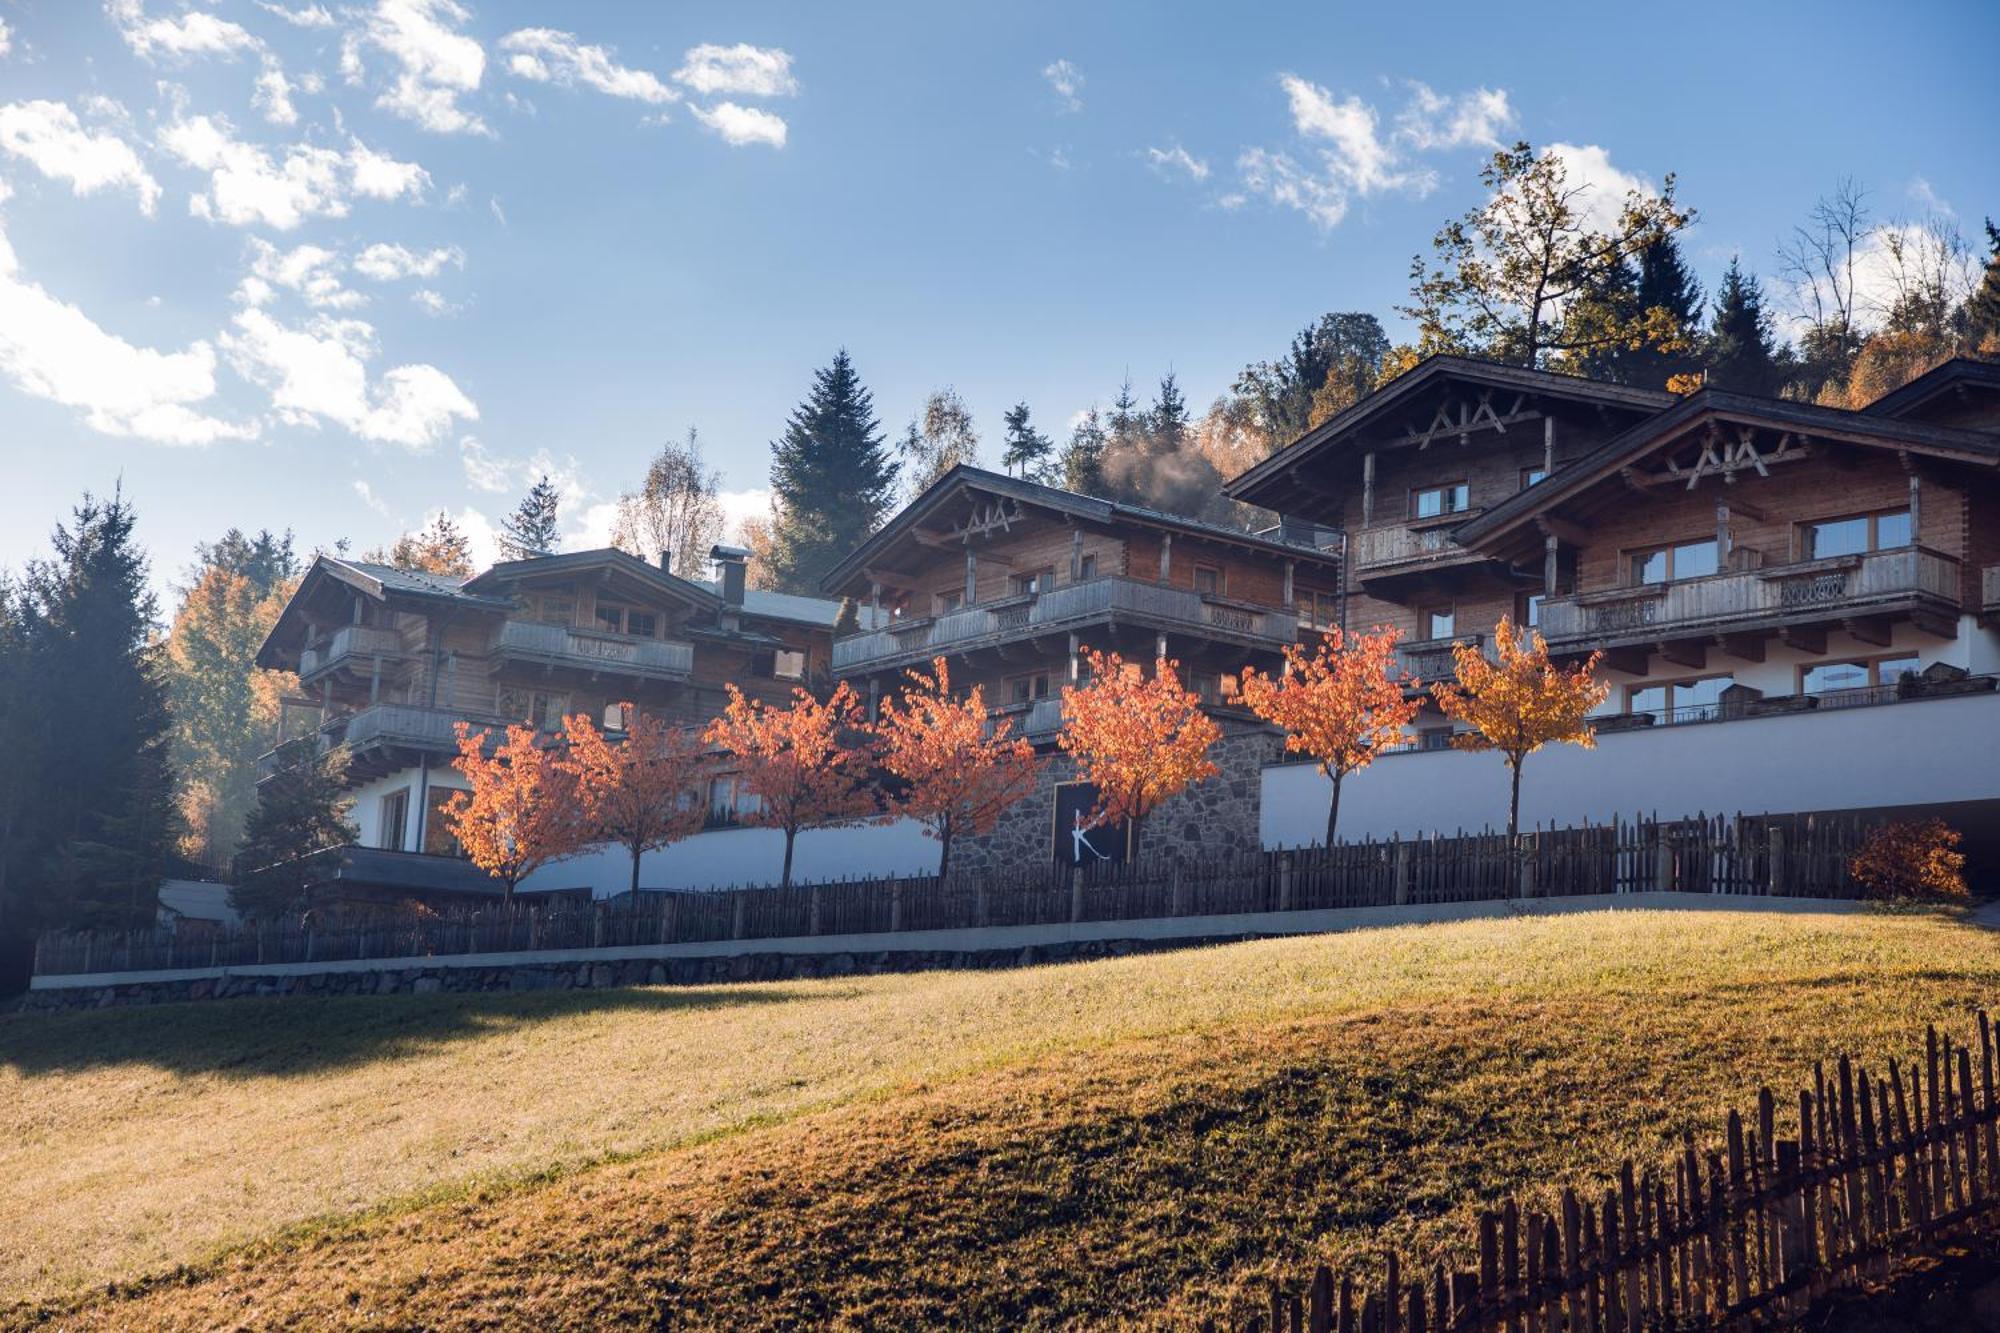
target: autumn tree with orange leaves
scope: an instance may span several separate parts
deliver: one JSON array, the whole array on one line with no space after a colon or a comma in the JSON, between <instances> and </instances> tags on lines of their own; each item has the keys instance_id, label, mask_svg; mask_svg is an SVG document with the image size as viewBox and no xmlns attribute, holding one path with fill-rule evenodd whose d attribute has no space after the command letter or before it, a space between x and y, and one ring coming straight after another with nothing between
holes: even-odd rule
<instances>
[{"instance_id":1,"label":"autumn tree with orange leaves","mask_svg":"<svg viewBox=\"0 0 2000 1333\"><path fill-rule=\"evenodd\" d=\"M983 836L995 830L1001 813L1033 791L1038 766L1031 743L1012 733L1012 719L988 719L982 688L976 684L964 697L952 696L946 660L938 657L929 675L914 669L907 672L909 683L899 697L884 697L874 729L882 768L908 785L895 802L897 811L919 822L940 844L939 877L949 872L953 840L959 835Z\"/></svg>"},{"instance_id":2,"label":"autumn tree with orange leaves","mask_svg":"<svg viewBox=\"0 0 2000 1333\"><path fill-rule=\"evenodd\" d=\"M1434 682L1431 691L1440 709L1449 718L1472 728L1451 738L1454 748L1472 751L1497 750L1503 755L1511 774L1509 838L1517 837L1521 770L1524 759L1550 743L1571 743L1587 749L1595 747L1595 733L1587 716L1607 698L1610 686L1594 676L1602 654L1595 653L1583 664L1565 669L1551 662L1543 636L1531 629L1525 637L1505 616L1495 628L1495 658L1489 661L1474 644L1454 644L1455 680Z\"/></svg>"},{"instance_id":3,"label":"autumn tree with orange leaves","mask_svg":"<svg viewBox=\"0 0 2000 1333\"><path fill-rule=\"evenodd\" d=\"M1405 695L1410 679L1399 671L1394 647L1399 636L1394 628L1346 635L1340 628L1329 628L1312 654L1295 644L1285 647L1286 674L1273 678L1246 667L1241 684L1242 701L1254 714L1285 732L1285 750L1313 758L1333 786L1324 845L1333 846L1344 777L1367 766L1387 747L1400 743L1421 702Z\"/></svg>"},{"instance_id":4,"label":"autumn tree with orange leaves","mask_svg":"<svg viewBox=\"0 0 2000 1333\"><path fill-rule=\"evenodd\" d=\"M796 835L802 828L856 823L875 813L878 806L869 785L870 756L867 749L849 744L849 736L865 734L865 725L853 688L843 681L823 704L803 689L794 689L791 706L780 710L746 698L734 684L728 685L729 702L724 714L709 725L705 738L737 758L747 787L759 798L760 808L745 818L747 824L781 829L786 837L781 886L790 886Z\"/></svg>"},{"instance_id":5,"label":"autumn tree with orange leaves","mask_svg":"<svg viewBox=\"0 0 2000 1333\"><path fill-rule=\"evenodd\" d=\"M1129 822L1135 854L1146 817L1165 801L1218 772L1207 752L1221 736L1221 728L1201 710L1199 698L1179 682L1177 662L1160 657L1150 678L1137 663L1127 663L1117 654L1084 650L1091 679L1084 685L1064 687L1058 745L1075 760L1079 778L1096 786L1100 797L1091 817L1096 824Z\"/></svg>"},{"instance_id":6,"label":"autumn tree with orange leaves","mask_svg":"<svg viewBox=\"0 0 2000 1333\"><path fill-rule=\"evenodd\" d=\"M646 852L661 849L700 831L706 815L704 786L715 764L701 734L637 711L630 702L618 705L626 724L623 742L612 742L582 713L565 720L568 751L562 761L575 778L580 791L589 794L587 819L591 841L615 842L629 851L631 866L630 890L639 891L641 860Z\"/></svg>"},{"instance_id":7,"label":"autumn tree with orange leaves","mask_svg":"<svg viewBox=\"0 0 2000 1333\"><path fill-rule=\"evenodd\" d=\"M510 902L518 884L541 867L581 851L588 844L591 791L556 751L541 744L536 728L520 724L507 726L504 739L489 756L486 751L487 731L461 722L456 725L459 753L454 766L471 787L453 794L441 810L447 826L474 864L501 883Z\"/></svg>"}]
</instances>

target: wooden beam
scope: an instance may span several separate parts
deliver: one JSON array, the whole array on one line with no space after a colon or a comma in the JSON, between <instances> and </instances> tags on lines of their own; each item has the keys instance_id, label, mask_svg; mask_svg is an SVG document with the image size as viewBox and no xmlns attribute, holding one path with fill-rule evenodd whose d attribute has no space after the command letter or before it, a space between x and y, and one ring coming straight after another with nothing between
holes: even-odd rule
<instances>
[{"instance_id":1,"label":"wooden beam","mask_svg":"<svg viewBox=\"0 0 2000 1333\"><path fill-rule=\"evenodd\" d=\"M1611 670L1629 675L1640 676L1647 674L1649 662L1649 652L1643 647L1620 647L1605 650L1602 665Z\"/></svg>"},{"instance_id":2,"label":"wooden beam","mask_svg":"<svg viewBox=\"0 0 2000 1333\"><path fill-rule=\"evenodd\" d=\"M1940 639L1948 640L1957 638L1957 622L1954 618L1943 616L1931 612L1919 611L1911 615L1911 623L1918 631Z\"/></svg>"},{"instance_id":3,"label":"wooden beam","mask_svg":"<svg viewBox=\"0 0 2000 1333\"><path fill-rule=\"evenodd\" d=\"M1827 635L1823 626L1800 625L1784 627L1779 631L1781 640L1790 646L1813 655L1820 655L1826 653Z\"/></svg>"},{"instance_id":4,"label":"wooden beam","mask_svg":"<svg viewBox=\"0 0 2000 1333\"><path fill-rule=\"evenodd\" d=\"M1728 656L1747 662L1760 663L1766 660L1766 636L1754 634L1721 634L1716 636L1715 644Z\"/></svg>"},{"instance_id":5,"label":"wooden beam","mask_svg":"<svg viewBox=\"0 0 2000 1333\"><path fill-rule=\"evenodd\" d=\"M1842 625L1850 635L1859 641L1879 647L1889 647L1893 637L1893 626L1885 619L1878 617L1860 617L1845 620Z\"/></svg>"},{"instance_id":6,"label":"wooden beam","mask_svg":"<svg viewBox=\"0 0 2000 1333\"><path fill-rule=\"evenodd\" d=\"M1553 536L1574 546L1588 546L1592 535L1589 527L1551 514L1536 515L1535 526L1546 536Z\"/></svg>"},{"instance_id":7,"label":"wooden beam","mask_svg":"<svg viewBox=\"0 0 2000 1333\"><path fill-rule=\"evenodd\" d=\"M913 527L910 531L911 538L919 545L935 549L947 548L958 543L952 535L934 533L918 527Z\"/></svg>"},{"instance_id":8,"label":"wooden beam","mask_svg":"<svg viewBox=\"0 0 2000 1333\"><path fill-rule=\"evenodd\" d=\"M1665 661L1694 670L1704 669L1707 663L1706 643L1700 640L1678 639L1661 641L1655 646L1659 654Z\"/></svg>"}]
</instances>

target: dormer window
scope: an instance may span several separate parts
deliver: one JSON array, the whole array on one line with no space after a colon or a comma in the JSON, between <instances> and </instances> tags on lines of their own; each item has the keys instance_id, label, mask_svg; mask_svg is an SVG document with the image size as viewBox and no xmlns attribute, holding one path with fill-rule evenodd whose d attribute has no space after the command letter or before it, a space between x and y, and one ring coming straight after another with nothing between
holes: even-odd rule
<instances>
[{"instance_id":1,"label":"dormer window","mask_svg":"<svg viewBox=\"0 0 2000 1333\"><path fill-rule=\"evenodd\" d=\"M1418 519L1437 517L1462 512L1469 508L1469 484L1461 481L1415 490L1411 494L1411 516Z\"/></svg>"}]
</instances>

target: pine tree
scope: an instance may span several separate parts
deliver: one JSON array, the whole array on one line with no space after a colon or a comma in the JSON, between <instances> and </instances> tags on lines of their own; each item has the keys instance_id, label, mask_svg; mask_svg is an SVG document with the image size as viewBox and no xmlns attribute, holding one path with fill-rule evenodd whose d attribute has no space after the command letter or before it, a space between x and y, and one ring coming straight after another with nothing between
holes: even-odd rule
<instances>
[{"instance_id":1,"label":"pine tree","mask_svg":"<svg viewBox=\"0 0 2000 1333\"><path fill-rule=\"evenodd\" d=\"M1097 408L1093 405L1077 423L1059 461L1060 483L1064 488L1075 493L1102 497L1105 493L1104 458L1107 445L1107 436Z\"/></svg>"},{"instance_id":2,"label":"pine tree","mask_svg":"<svg viewBox=\"0 0 2000 1333\"><path fill-rule=\"evenodd\" d=\"M894 495L895 466L874 413L872 396L862 384L844 347L829 366L817 372L811 394L790 416L784 435L772 445L773 509L771 575L777 589L808 594L817 592L820 578L880 526Z\"/></svg>"},{"instance_id":3,"label":"pine tree","mask_svg":"<svg viewBox=\"0 0 2000 1333\"><path fill-rule=\"evenodd\" d=\"M1611 377L1619 382L1651 388L1664 388L1674 377L1698 374L1705 298L1699 283L1683 260L1675 234L1668 232L1637 253L1632 298L1643 339L1640 346L1623 348L1611 357Z\"/></svg>"},{"instance_id":4,"label":"pine tree","mask_svg":"<svg viewBox=\"0 0 2000 1333\"><path fill-rule=\"evenodd\" d=\"M1706 382L1716 388L1762 396L1775 396L1786 380L1788 368L1775 342L1759 279L1742 271L1739 260L1732 259L1717 294L1706 347Z\"/></svg>"},{"instance_id":5,"label":"pine tree","mask_svg":"<svg viewBox=\"0 0 2000 1333\"><path fill-rule=\"evenodd\" d=\"M1961 314L1965 327L1964 345L1975 354L2000 357L2000 230L1991 219L1986 219L1985 229L1991 250L1980 285L1966 301Z\"/></svg>"},{"instance_id":6,"label":"pine tree","mask_svg":"<svg viewBox=\"0 0 2000 1333\"><path fill-rule=\"evenodd\" d=\"M1030 407L1022 400L1004 414L1005 445L1002 457L1003 470L1028 480L1041 480L1048 466L1048 459L1054 447L1053 441L1030 425Z\"/></svg>"},{"instance_id":7,"label":"pine tree","mask_svg":"<svg viewBox=\"0 0 2000 1333\"><path fill-rule=\"evenodd\" d=\"M551 555L559 548L558 517L559 494L547 474L543 474L528 492L512 515L502 521L498 542L501 557L506 560L521 560Z\"/></svg>"},{"instance_id":8,"label":"pine tree","mask_svg":"<svg viewBox=\"0 0 2000 1333\"><path fill-rule=\"evenodd\" d=\"M245 915L267 920L294 909L323 877L325 868L307 860L316 853L353 843L359 834L346 818L345 767L338 750L319 752L312 738L289 741L274 757L276 772L257 789L257 801L247 820L235 853L231 895L232 906Z\"/></svg>"},{"instance_id":9,"label":"pine tree","mask_svg":"<svg viewBox=\"0 0 2000 1333\"><path fill-rule=\"evenodd\" d=\"M1251 364L1240 373L1232 390L1236 397L1249 400L1268 452L1288 444L1320 420L1363 397L1373 389L1390 344L1377 316L1364 312L1328 312L1296 334L1286 355L1275 361Z\"/></svg>"},{"instance_id":10,"label":"pine tree","mask_svg":"<svg viewBox=\"0 0 2000 1333\"><path fill-rule=\"evenodd\" d=\"M156 626L157 602L148 587L146 559L133 540L136 514L120 493L107 502L85 495L70 526L55 530L55 559L31 564L9 616L18 664L7 712L8 760L33 778L7 788L8 808L0 811L0 893L10 897L18 919L46 925L140 925L150 920L179 829L169 757L170 718Z\"/></svg>"},{"instance_id":11,"label":"pine tree","mask_svg":"<svg viewBox=\"0 0 2000 1333\"><path fill-rule=\"evenodd\" d=\"M1177 453L1185 447L1191 419L1175 373L1170 370L1162 378L1156 399L1145 420L1152 452L1159 454Z\"/></svg>"},{"instance_id":12,"label":"pine tree","mask_svg":"<svg viewBox=\"0 0 2000 1333\"><path fill-rule=\"evenodd\" d=\"M1107 444L1113 448L1121 449L1135 445L1145 430L1144 413L1134 395L1132 382L1128 371L1122 382L1107 419Z\"/></svg>"}]
</instances>

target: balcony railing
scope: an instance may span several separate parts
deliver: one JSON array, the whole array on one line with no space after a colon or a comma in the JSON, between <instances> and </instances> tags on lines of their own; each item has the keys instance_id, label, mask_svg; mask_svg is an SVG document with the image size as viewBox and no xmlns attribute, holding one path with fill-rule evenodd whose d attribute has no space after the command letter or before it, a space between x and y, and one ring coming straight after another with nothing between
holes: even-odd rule
<instances>
[{"instance_id":1,"label":"balcony railing","mask_svg":"<svg viewBox=\"0 0 2000 1333\"><path fill-rule=\"evenodd\" d=\"M1470 634L1451 638L1403 642L1396 646L1401 671L1424 683L1452 678L1457 667L1453 647L1460 642L1484 649L1485 635Z\"/></svg>"},{"instance_id":2,"label":"balcony railing","mask_svg":"<svg viewBox=\"0 0 2000 1333\"><path fill-rule=\"evenodd\" d=\"M1955 614L1960 594L1959 561L1920 546L1860 555L1766 567L1752 572L1723 574L1673 583L1547 600L1541 606L1541 631L1550 642L1644 639L1679 630L1706 630L1813 619L1814 612L1835 614L1864 609L1869 605L1924 601Z\"/></svg>"},{"instance_id":3,"label":"balcony railing","mask_svg":"<svg viewBox=\"0 0 2000 1333\"><path fill-rule=\"evenodd\" d=\"M630 637L556 625L511 620L503 624L493 646L497 653L550 664L596 670L605 669L649 676L684 677L693 671L693 649L692 644Z\"/></svg>"},{"instance_id":4,"label":"balcony railing","mask_svg":"<svg viewBox=\"0 0 2000 1333\"><path fill-rule=\"evenodd\" d=\"M1981 603L1982 609L1988 612L2000 612L2000 564L1985 566L1982 571L1982 586Z\"/></svg>"},{"instance_id":5,"label":"balcony railing","mask_svg":"<svg viewBox=\"0 0 2000 1333\"><path fill-rule=\"evenodd\" d=\"M1419 527L1401 523L1364 528L1356 533L1353 545L1353 562L1357 569L1374 569L1394 566L1444 563L1473 557L1474 553L1459 545L1453 536L1458 526L1476 516L1480 510L1469 510L1452 515L1452 520Z\"/></svg>"},{"instance_id":6,"label":"balcony railing","mask_svg":"<svg viewBox=\"0 0 2000 1333\"><path fill-rule=\"evenodd\" d=\"M1296 638L1297 617L1292 612L1249 605L1185 589L1121 577L1104 577L950 612L840 639L832 645L835 671L905 659L918 660L937 651L960 652L1013 635L1046 631L1109 616L1125 616L1183 626L1189 629L1288 643Z\"/></svg>"},{"instance_id":7,"label":"balcony railing","mask_svg":"<svg viewBox=\"0 0 2000 1333\"><path fill-rule=\"evenodd\" d=\"M337 629L318 645L304 649L301 654L299 672L300 678L309 678L352 659L395 658L403 653L403 643L399 633L391 628L350 625Z\"/></svg>"},{"instance_id":8,"label":"balcony railing","mask_svg":"<svg viewBox=\"0 0 2000 1333\"><path fill-rule=\"evenodd\" d=\"M1061 698L1052 696L1025 703L1006 704L989 710L993 717L1012 719L1013 725L1010 735L1035 740L1043 740L1053 736L1061 729Z\"/></svg>"},{"instance_id":9,"label":"balcony railing","mask_svg":"<svg viewBox=\"0 0 2000 1333\"><path fill-rule=\"evenodd\" d=\"M386 703L332 716L318 727L316 734L320 751L343 745L354 751L379 746L397 746L443 753L457 752L456 725L463 720L476 727L502 728L506 724L498 718L418 705ZM258 758L257 775L260 781L278 771L276 750Z\"/></svg>"}]
</instances>

